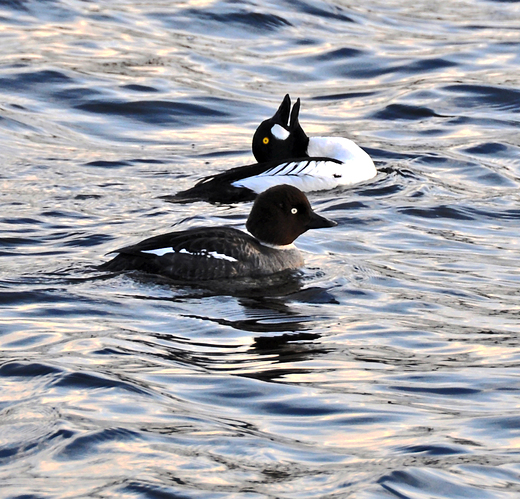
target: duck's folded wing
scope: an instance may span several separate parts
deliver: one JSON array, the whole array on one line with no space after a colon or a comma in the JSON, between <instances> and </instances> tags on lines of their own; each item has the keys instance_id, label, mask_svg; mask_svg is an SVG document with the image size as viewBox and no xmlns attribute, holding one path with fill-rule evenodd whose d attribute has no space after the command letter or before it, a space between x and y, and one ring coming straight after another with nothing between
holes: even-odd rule
<instances>
[{"instance_id":1,"label":"duck's folded wing","mask_svg":"<svg viewBox=\"0 0 520 499\"><path fill-rule=\"evenodd\" d=\"M332 158L320 157L318 158L306 158L293 160L281 163L260 173L259 176L274 176L297 175L314 175L312 176L326 175L330 172L334 171L339 172L341 169L342 162Z\"/></svg>"},{"instance_id":2,"label":"duck's folded wing","mask_svg":"<svg viewBox=\"0 0 520 499\"><path fill-rule=\"evenodd\" d=\"M148 255L163 256L167 254L183 254L208 256L217 255L222 255L222 259L237 260L236 248L241 246L238 242L247 242L256 244L256 240L247 234L239 230L229 227L200 227L177 232L173 232L152 237L142 241L137 244L116 250L117 253L124 254L143 254Z\"/></svg>"},{"instance_id":3,"label":"duck's folded wing","mask_svg":"<svg viewBox=\"0 0 520 499\"><path fill-rule=\"evenodd\" d=\"M164 234L147 239L135 245L125 247L115 251L118 255L113 259L102 266L103 270L121 271L136 270L163 275L180 280L204 280L228 277L242 273L244 265L250 258L254 258L256 240L244 232L231 228L195 228L186 231Z\"/></svg>"},{"instance_id":4,"label":"duck's folded wing","mask_svg":"<svg viewBox=\"0 0 520 499\"><path fill-rule=\"evenodd\" d=\"M247 186L251 179L273 177L272 181L262 181L267 187L291 182L282 177L289 175L298 175L294 173L285 173L300 167L302 162L307 162L310 158L299 158L289 161L272 161L241 166L233 168L222 173L206 177L187 190L180 192L173 196L164 196L167 200L175 202L182 202L198 200L206 200L212 202L242 202L254 200L257 194L263 191L262 182L252 182L253 189ZM338 164L337 160L326 158L311 158L316 161L328 161ZM313 165L308 165L306 169L311 170Z\"/></svg>"},{"instance_id":5,"label":"duck's folded wing","mask_svg":"<svg viewBox=\"0 0 520 499\"><path fill-rule=\"evenodd\" d=\"M344 175L346 173L342 162L333 158L321 157L310 157L279 163L265 170L254 176L239 179L231 183L236 187L246 188L258 193L272 186L282 184L289 184L294 186L305 192L315 191L329 189L345 184Z\"/></svg>"}]
</instances>

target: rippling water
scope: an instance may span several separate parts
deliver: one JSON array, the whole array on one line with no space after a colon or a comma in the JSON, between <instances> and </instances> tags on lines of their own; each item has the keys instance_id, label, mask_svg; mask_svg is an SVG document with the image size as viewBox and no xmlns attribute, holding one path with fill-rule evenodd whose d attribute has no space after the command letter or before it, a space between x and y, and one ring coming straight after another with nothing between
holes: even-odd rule
<instances>
[{"instance_id":1,"label":"rippling water","mask_svg":"<svg viewBox=\"0 0 520 499\"><path fill-rule=\"evenodd\" d=\"M6 0L0 2L0 147L2 152L0 234L0 476L2 497L291 498L516 498L520 496L520 273L519 269L520 97L520 3L509 1L407 2L403 0L354 3L339 1L116 1L106 2ZM372 155L380 172L373 181L347 189L311 194L312 206L340 223L336 228L306 234L297 241L307 259L300 286L277 293L271 289L213 291L177 287L143 276L108 276L94 270L110 250L179 227L221 223L242 227L251 205L170 204L159 198L192 186L202 176L251 162L250 140L257 124L272 114L286 92L302 99L301 122L308 133L351 137Z\"/></svg>"}]
</instances>

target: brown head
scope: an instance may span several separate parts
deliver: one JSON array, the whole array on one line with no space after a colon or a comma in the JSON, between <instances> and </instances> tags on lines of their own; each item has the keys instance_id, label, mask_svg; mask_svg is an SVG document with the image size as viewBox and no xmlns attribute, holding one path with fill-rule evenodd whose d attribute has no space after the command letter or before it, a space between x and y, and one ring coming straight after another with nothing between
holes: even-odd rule
<instances>
[{"instance_id":1,"label":"brown head","mask_svg":"<svg viewBox=\"0 0 520 499\"><path fill-rule=\"evenodd\" d=\"M294 186L284 184L272 187L259 195L256 199L246 224L248 231L262 242L274 245L289 245L299 236L310 229L332 227L338 224L319 215L314 212L305 194Z\"/></svg>"}]
</instances>

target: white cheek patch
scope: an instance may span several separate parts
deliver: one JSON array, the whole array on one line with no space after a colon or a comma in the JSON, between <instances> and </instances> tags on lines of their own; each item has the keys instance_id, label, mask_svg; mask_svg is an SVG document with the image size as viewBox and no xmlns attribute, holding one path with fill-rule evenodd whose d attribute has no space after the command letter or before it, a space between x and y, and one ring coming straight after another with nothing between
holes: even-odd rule
<instances>
[{"instance_id":1,"label":"white cheek patch","mask_svg":"<svg viewBox=\"0 0 520 499\"><path fill-rule=\"evenodd\" d=\"M281 140L285 140L289 137L290 133L290 132L278 124L276 124L271 128L271 132L273 136L277 139Z\"/></svg>"},{"instance_id":2,"label":"white cheek patch","mask_svg":"<svg viewBox=\"0 0 520 499\"><path fill-rule=\"evenodd\" d=\"M178 253L180 253L195 256L204 256L208 258L212 258L221 259L233 262L239 261L233 257L213 251L210 252L204 251L196 253L192 253L185 249L181 249ZM150 250L144 250L140 252L145 253L152 254L158 256L162 256L169 253L175 253L172 247L167 248L162 248Z\"/></svg>"}]
</instances>

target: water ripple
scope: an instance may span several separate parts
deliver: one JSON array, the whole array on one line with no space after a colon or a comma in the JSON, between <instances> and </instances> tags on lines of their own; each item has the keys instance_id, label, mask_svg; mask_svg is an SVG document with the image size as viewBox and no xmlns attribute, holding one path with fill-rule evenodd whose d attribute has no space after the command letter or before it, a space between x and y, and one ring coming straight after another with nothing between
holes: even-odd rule
<instances>
[{"instance_id":1,"label":"water ripple","mask_svg":"<svg viewBox=\"0 0 520 499\"><path fill-rule=\"evenodd\" d=\"M518 445L519 294L518 239L520 164L518 133L518 2L445 3L437 5L372 1L362 5L320 1L244 2L42 2L0 1L2 32L0 75L0 144L2 148L0 240L0 359L0 456L3 494L10 497L277 497L438 498L471 497L516 499L520 492ZM333 231L309 231L297 240L307 262L301 272L260 280L187 287L144 274L106 275L95 268L115 248L176 228L221 224L243 229L251 205L171 204L161 198L190 187L202 177L254 161L250 141L257 124L270 115L287 92L302 102L300 121L309 135L342 136L355 140L374 158L379 174L369 183L308 195L314 207L340 223Z\"/></svg>"}]
</instances>

